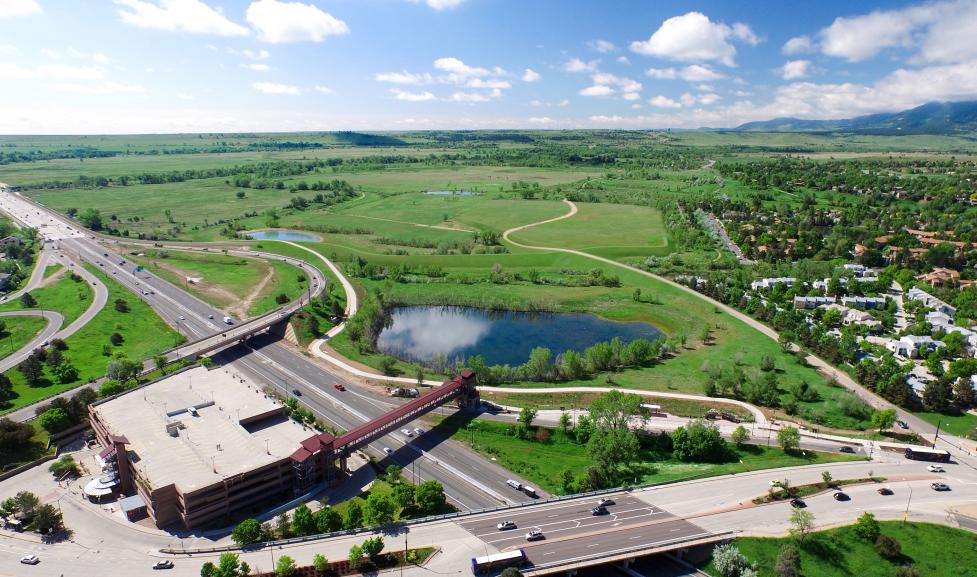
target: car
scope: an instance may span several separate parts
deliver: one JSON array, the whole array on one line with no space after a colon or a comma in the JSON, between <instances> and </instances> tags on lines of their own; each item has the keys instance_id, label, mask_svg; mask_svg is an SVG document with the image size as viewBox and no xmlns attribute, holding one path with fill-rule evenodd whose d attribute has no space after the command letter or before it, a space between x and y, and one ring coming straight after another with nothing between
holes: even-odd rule
<instances>
[{"instance_id":1,"label":"car","mask_svg":"<svg viewBox=\"0 0 977 577\"><path fill-rule=\"evenodd\" d=\"M929 472L941 473L944 473L945 471L944 467L940 465L930 465L926 467Z\"/></svg>"},{"instance_id":2,"label":"car","mask_svg":"<svg viewBox=\"0 0 977 577\"><path fill-rule=\"evenodd\" d=\"M798 498L792 498L789 503L792 507L797 508L805 508L806 504L802 499Z\"/></svg>"},{"instance_id":3,"label":"car","mask_svg":"<svg viewBox=\"0 0 977 577\"><path fill-rule=\"evenodd\" d=\"M213 314L209 314L208 317L208 319L214 319L214 315Z\"/></svg>"},{"instance_id":4,"label":"car","mask_svg":"<svg viewBox=\"0 0 977 577\"><path fill-rule=\"evenodd\" d=\"M144 291L141 293L145 296L149 296L149 292L148 291Z\"/></svg>"},{"instance_id":5,"label":"car","mask_svg":"<svg viewBox=\"0 0 977 577\"><path fill-rule=\"evenodd\" d=\"M185 317L186 316L180 315L179 318L179 320L184 321L182 320L186 320Z\"/></svg>"},{"instance_id":6,"label":"car","mask_svg":"<svg viewBox=\"0 0 977 577\"><path fill-rule=\"evenodd\" d=\"M833 498L838 501L846 501L850 499L850 497L845 493L840 491L833 493Z\"/></svg>"},{"instance_id":7,"label":"car","mask_svg":"<svg viewBox=\"0 0 977 577\"><path fill-rule=\"evenodd\" d=\"M853 454L856 452L854 448L850 446L846 445L841 447L840 447L839 451L843 453L846 453Z\"/></svg>"},{"instance_id":8,"label":"car","mask_svg":"<svg viewBox=\"0 0 977 577\"><path fill-rule=\"evenodd\" d=\"M614 500L610 498L601 498L598 502L599 507L600 506L611 506L616 504Z\"/></svg>"},{"instance_id":9,"label":"car","mask_svg":"<svg viewBox=\"0 0 977 577\"><path fill-rule=\"evenodd\" d=\"M893 493L892 489L890 487L886 486L887 487L881 487L876 491L881 495L886 495L884 496L892 495Z\"/></svg>"},{"instance_id":10,"label":"car","mask_svg":"<svg viewBox=\"0 0 977 577\"><path fill-rule=\"evenodd\" d=\"M608 514L607 508L601 505L597 505L591 509L591 515L596 516Z\"/></svg>"},{"instance_id":11,"label":"car","mask_svg":"<svg viewBox=\"0 0 977 577\"><path fill-rule=\"evenodd\" d=\"M517 526L515 522L511 521L504 521L497 524L497 529L501 531L510 530L515 529Z\"/></svg>"},{"instance_id":12,"label":"car","mask_svg":"<svg viewBox=\"0 0 977 577\"><path fill-rule=\"evenodd\" d=\"M292 394L295 396L302 396L302 392L300 390L296 389L292 389Z\"/></svg>"},{"instance_id":13,"label":"car","mask_svg":"<svg viewBox=\"0 0 977 577\"><path fill-rule=\"evenodd\" d=\"M412 437L413 435L413 431L408 428L406 428L401 430L401 433L406 437Z\"/></svg>"},{"instance_id":14,"label":"car","mask_svg":"<svg viewBox=\"0 0 977 577\"><path fill-rule=\"evenodd\" d=\"M31 565L35 565L39 563L39 559L36 555L31 554L20 557L20 563L25 564Z\"/></svg>"},{"instance_id":15,"label":"car","mask_svg":"<svg viewBox=\"0 0 977 577\"><path fill-rule=\"evenodd\" d=\"M908 424L901 420L900 420L896 422L898 426L903 429L909 429L909 428Z\"/></svg>"},{"instance_id":16,"label":"car","mask_svg":"<svg viewBox=\"0 0 977 577\"><path fill-rule=\"evenodd\" d=\"M936 491L949 491L950 489L949 485L941 482L935 482L931 484L931 488Z\"/></svg>"},{"instance_id":17,"label":"car","mask_svg":"<svg viewBox=\"0 0 977 577\"><path fill-rule=\"evenodd\" d=\"M388 455L392 455L393 454L393 450L391 448L387 447L383 447L383 452Z\"/></svg>"},{"instance_id":18,"label":"car","mask_svg":"<svg viewBox=\"0 0 977 577\"><path fill-rule=\"evenodd\" d=\"M418 435L422 435L425 432L423 428L417 427L415 428L414 429L414 433Z\"/></svg>"},{"instance_id":19,"label":"car","mask_svg":"<svg viewBox=\"0 0 977 577\"><path fill-rule=\"evenodd\" d=\"M335 389L339 391L343 391L345 390L344 386L340 383L335 383L334 386Z\"/></svg>"},{"instance_id":20,"label":"car","mask_svg":"<svg viewBox=\"0 0 977 577\"><path fill-rule=\"evenodd\" d=\"M172 560L164 560L163 561L159 561L155 563L152 567L154 570L171 569L175 566Z\"/></svg>"},{"instance_id":21,"label":"car","mask_svg":"<svg viewBox=\"0 0 977 577\"><path fill-rule=\"evenodd\" d=\"M108 257L108 253L103 253L103 257Z\"/></svg>"},{"instance_id":22,"label":"car","mask_svg":"<svg viewBox=\"0 0 977 577\"><path fill-rule=\"evenodd\" d=\"M541 529L535 529L530 531L525 534L525 540L530 541L540 540L545 538Z\"/></svg>"}]
</instances>

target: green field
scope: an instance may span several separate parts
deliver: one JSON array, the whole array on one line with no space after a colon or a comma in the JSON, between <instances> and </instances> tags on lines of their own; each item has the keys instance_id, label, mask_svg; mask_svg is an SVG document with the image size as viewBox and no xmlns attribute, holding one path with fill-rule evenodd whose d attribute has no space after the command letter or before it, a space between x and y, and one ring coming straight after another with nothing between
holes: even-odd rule
<instances>
[{"instance_id":1,"label":"green field","mask_svg":"<svg viewBox=\"0 0 977 577\"><path fill-rule=\"evenodd\" d=\"M527 245L572 248L604 256L628 256L669 254L668 244L660 212L651 208L625 205L578 203L578 212L572 217L519 231L510 236L513 241Z\"/></svg>"},{"instance_id":2,"label":"green field","mask_svg":"<svg viewBox=\"0 0 977 577\"><path fill-rule=\"evenodd\" d=\"M549 441L523 440L512 436L513 424L482 420L473 421L470 429L467 424L469 420L461 415L438 420L433 430L467 444L480 453L497 461L501 466L518 474L555 495L561 492L561 472L567 468L575 475L583 474L593 464L587 453L586 446L574 442L558 430L553 430ZM847 455L806 451L802 454L785 454L781 449L758 446L746 446L740 450L729 444L731 457L728 462L719 464L682 462L649 450L642 451L641 462L635 467L637 483L662 483L766 469L804 465L860 460Z\"/></svg>"},{"instance_id":3,"label":"green field","mask_svg":"<svg viewBox=\"0 0 977 577\"><path fill-rule=\"evenodd\" d=\"M4 324L4 329L0 334L0 360L21 349L45 327L48 321L41 317L32 317L12 316L10 317L0 317L0 322Z\"/></svg>"},{"instance_id":4,"label":"green field","mask_svg":"<svg viewBox=\"0 0 977 577\"><path fill-rule=\"evenodd\" d=\"M56 311L62 314L64 318L64 327L68 326L84 312L91 303L93 296L93 288L80 279L76 281L67 275L65 275L45 286L34 290L29 293L38 302L32 309ZM0 305L0 311L23 310L23 306L19 298Z\"/></svg>"},{"instance_id":5,"label":"green field","mask_svg":"<svg viewBox=\"0 0 977 577\"><path fill-rule=\"evenodd\" d=\"M805 577L892 577L900 565L915 565L921 575L927 577L977 577L977 547L973 533L960 529L924 523L909 523L905 525L896 521L880 521L882 534L896 539L902 546L902 557L893 561L879 555L871 543L857 536L850 526L810 534L801 547L801 574ZM751 562L755 561L760 577L776 577L775 567L779 549L792 539L757 538L736 538L733 542ZM711 562L705 569L710 575L719 576Z\"/></svg>"}]
</instances>

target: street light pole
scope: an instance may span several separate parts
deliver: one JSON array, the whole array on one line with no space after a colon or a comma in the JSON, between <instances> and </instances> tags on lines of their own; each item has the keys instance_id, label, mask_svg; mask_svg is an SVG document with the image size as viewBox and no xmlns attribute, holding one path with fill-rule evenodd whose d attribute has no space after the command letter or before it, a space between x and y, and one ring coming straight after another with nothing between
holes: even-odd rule
<instances>
[{"instance_id":1,"label":"street light pole","mask_svg":"<svg viewBox=\"0 0 977 577\"><path fill-rule=\"evenodd\" d=\"M936 432L934 438L934 448L935 448L938 438L942 420L940 417L938 420L938 424L936 430Z\"/></svg>"},{"instance_id":2,"label":"street light pole","mask_svg":"<svg viewBox=\"0 0 977 577\"><path fill-rule=\"evenodd\" d=\"M909 509L911 501L912 493L912 488L907 481L907 486L909 490L909 496L908 496L906 509L904 513L903 526L905 526L908 517Z\"/></svg>"}]
</instances>

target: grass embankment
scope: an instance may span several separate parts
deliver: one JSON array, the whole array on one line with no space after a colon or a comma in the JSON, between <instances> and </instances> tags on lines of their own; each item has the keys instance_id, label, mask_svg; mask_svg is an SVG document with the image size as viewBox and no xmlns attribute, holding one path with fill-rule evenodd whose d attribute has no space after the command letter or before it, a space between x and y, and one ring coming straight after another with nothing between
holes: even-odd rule
<instances>
[{"instance_id":1,"label":"grass embankment","mask_svg":"<svg viewBox=\"0 0 977 577\"><path fill-rule=\"evenodd\" d=\"M0 359L4 358L19 350L34 338L48 323L47 319L40 317L0 317L0 322L5 327L0 333Z\"/></svg>"},{"instance_id":2,"label":"grass embankment","mask_svg":"<svg viewBox=\"0 0 977 577\"><path fill-rule=\"evenodd\" d=\"M977 415L967 412L955 414L949 414L921 411L914 414L934 426L939 426L941 432L945 432L956 436L972 438L977 437Z\"/></svg>"},{"instance_id":3,"label":"grass embankment","mask_svg":"<svg viewBox=\"0 0 977 577\"><path fill-rule=\"evenodd\" d=\"M501 466L522 476L549 492L557 494L562 492L561 473L568 468L575 476L584 473L593 463L587 454L587 446L577 443L558 429L547 429L551 435L547 442L519 439L511 434L515 424L486 421L471 421L460 414L439 421L435 428L439 434L449 436L470 446L478 452L496 460ZM676 460L671 455L649 450L642 450L639 464L634 468L638 483L660 483L784 467L861 460L853 456L809 451L785 454L781 449L747 445L740 449L729 443L729 459L723 463L689 463ZM473 423L473 430L467 427L469 422Z\"/></svg>"},{"instance_id":4,"label":"grass embankment","mask_svg":"<svg viewBox=\"0 0 977 577\"><path fill-rule=\"evenodd\" d=\"M905 525L897 521L882 521L881 534L896 539L902 546L902 558L890 560L878 554L872 543L857 536L851 526L817 532L809 535L799 549L801 558L801 574L807 577L892 577L900 565L916 565L920 575L927 577L977 577L977 544L972 533L964 530L926 523L909 523ZM750 538L736 538L734 543L749 560L756 563L760 577L776 577L775 567L780 548L793 540L786 538ZM711 563L704 568L710 575L720 575Z\"/></svg>"},{"instance_id":5,"label":"grass embankment","mask_svg":"<svg viewBox=\"0 0 977 577\"><path fill-rule=\"evenodd\" d=\"M60 313L64 318L64 327L68 326L82 314L89 306L93 297L93 290L91 286L80 278L76 282L68 274L46 286L30 291L31 296L35 299L36 305L30 308L34 310L48 310ZM0 305L0 312L16 310L26 310L20 298Z\"/></svg>"},{"instance_id":6,"label":"grass embankment","mask_svg":"<svg viewBox=\"0 0 977 577\"><path fill-rule=\"evenodd\" d=\"M3 412L14 410L104 376L111 357L104 354L116 355L122 353L132 360L141 360L149 358L182 342L184 338L168 326L149 305L117 284L95 267L87 267L109 290L108 304L84 327L66 340L68 347L64 354L78 370L78 379L68 383L58 383L47 366L39 386L30 387L16 368L11 369L5 374L11 379L16 397L3 408ZM112 303L119 298L127 300L129 312L119 312ZM117 346L111 344L108 337L114 332L123 336L123 342Z\"/></svg>"},{"instance_id":7,"label":"grass embankment","mask_svg":"<svg viewBox=\"0 0 977 577\"><path fill-rule=\"evenodd\" d=\"M348 510L352 503L357 503L360 507L364 506L371 493L378 493L386 495L392 499L393 495L393 486L388 481L378 478L373 481L368 490L356 496L331 506L345 520L347 517ZM409 514L406 514L402 507L396 506L394 513L394 521L406 520L412 518ZM457 511L450 503L446 503L443 509L434 514L444 514ZM401 479L400 482L410 484L406 479ZM323 506L328 504L324 501Z\"/></svg>"},{"instance_id":8,"label":"grass embankment","mask_svg":"<svg viewBox=\"0 0 977 577\"><path fill-rule=\"evenodd\" d=\"M585 409L602 393L534 393L530 394L482 392L481 398L503 406L522 407L551 410ZM671 415L690 417L702 417L711 409L731 412L745 420L752 420L752 414L742 407L728 403L703 401L654 397L643 397L643 403L659 405L663 411Z\"/></svg>"},{"instance_id":9,"label":"grass embankment","mask_svg":"<svg viewBox=\"0 0 977 577\"><path fill-rule=\"evenodd\" d=\"M15 450L9 451L0 451L0 466L5 466L11 463L26 463L40 458L48 454L52 454L56 451L56 447L48 447L50 436L40 425L36 419L28 423L34 428L34 434L28 443L19 447ZM5 495L4 498L8 497L10 495Z\"/></svg>"}]
</instances>

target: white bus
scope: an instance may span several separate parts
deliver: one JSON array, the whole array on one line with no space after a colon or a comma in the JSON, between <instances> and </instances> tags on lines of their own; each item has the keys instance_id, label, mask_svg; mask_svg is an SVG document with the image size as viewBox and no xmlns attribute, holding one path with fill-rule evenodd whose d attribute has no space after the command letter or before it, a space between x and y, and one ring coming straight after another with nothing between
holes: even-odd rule
<instances>
[{"instance_id":1,"label":"white bus","mask_svg":"<svg viewBox=\"0 0 977 577\"><path fill-rule=\"evenodd\" d=\"M474 558L472 560L472 573L476 575L488 571L505 568L510 566L517 567L526 561L526 556L523 549L519 549L514 551L500 553Z\"/></svg>"}]
</instances>

